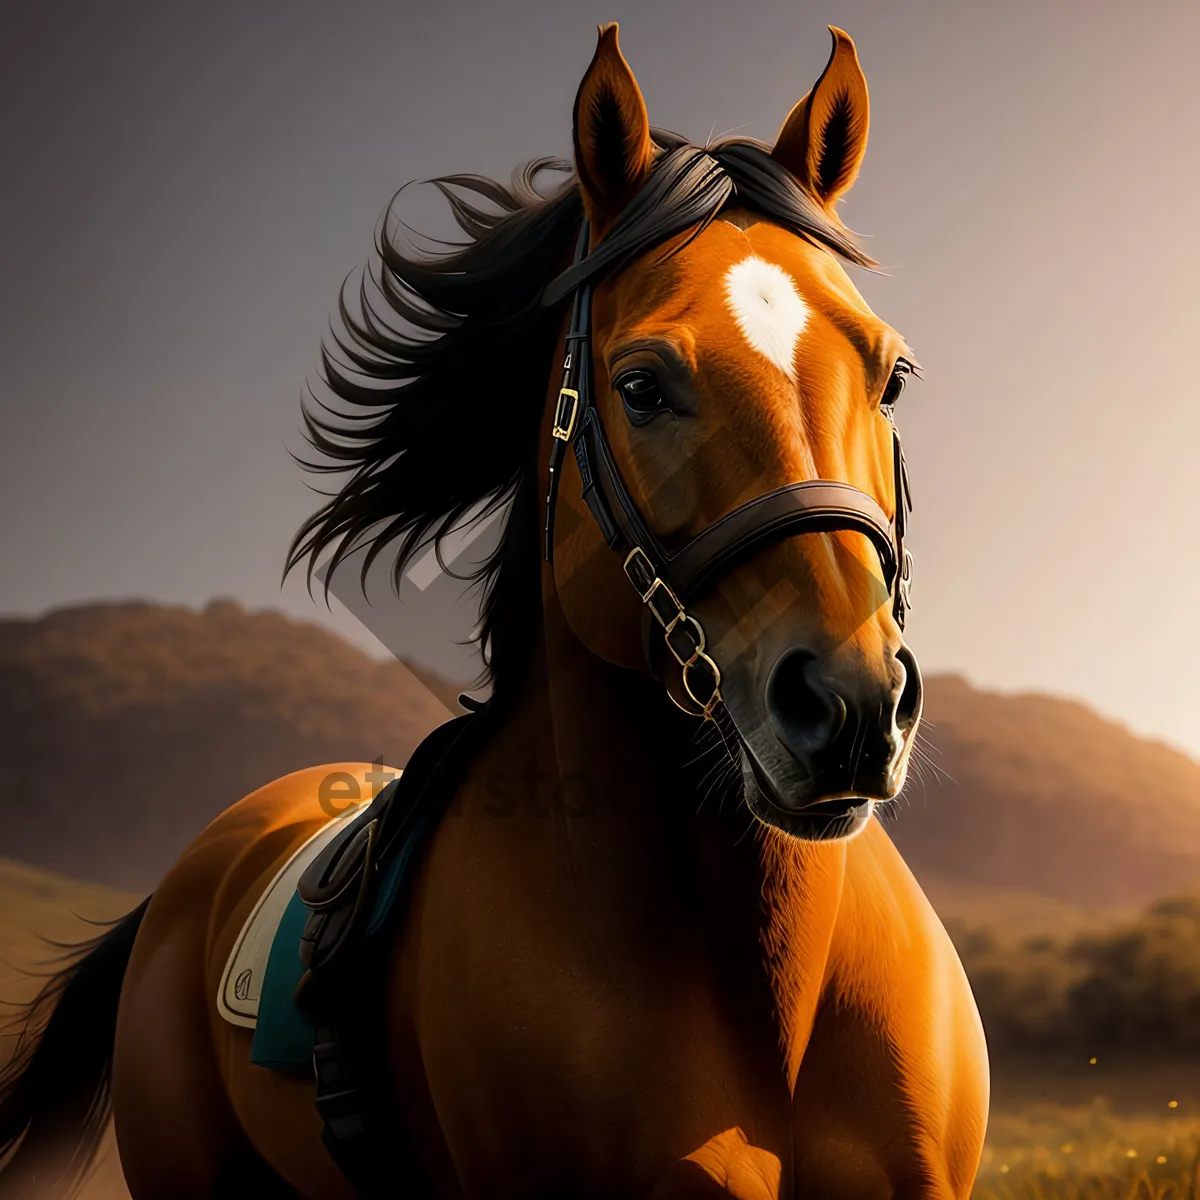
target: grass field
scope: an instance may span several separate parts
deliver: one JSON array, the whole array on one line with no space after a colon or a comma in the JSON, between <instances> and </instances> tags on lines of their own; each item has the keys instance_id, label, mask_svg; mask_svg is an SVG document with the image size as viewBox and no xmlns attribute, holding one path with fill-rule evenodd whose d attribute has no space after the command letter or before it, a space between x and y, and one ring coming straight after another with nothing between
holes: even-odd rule
<instances>
[{"instance_id":1,"label":"grass field","mask_svg":"<svg viewBox=\"0 0 1200 1200\"><path fill-rule=\"evenodd\" d=\"M59 952L51 943L70 943L88 939L98 931L93 922L116 919L136 905L140 897L77 882L0 858L0 1001L7 1005L29 999L39 984L28 975L44 969ZM82 1198L86 1200L128 1200L111 1135ZM0 1062L6 1061L13 1048L13 1038L0 1032ZM0 1006L0 1029L7 1024L8 1012Z\"/></svg>"},{"instance_id":2,"label":"grass field","mask_svg":"<svg viewBox=\"0 0 1200 1200\"><path fill-rule=\"evenodd\" d=\"M973 1196L978 1200L1196 1200L1200 1197L1200 1121L1194 1118L1116 1117L1102 1105L1079 1108L1048 1106L1015 1113L996 1112L990 1122L988 1143Z\"/></svg>"},{"instance_id":3,"label":"grass field","mask_svg":"<svg viewBox=\"0 0 1200 1200\"><path fill-rule=\"evenodd\" d=\"M1107 1064L1074 1063L1048 1073L998 1062L988 1140L974 1196L975 1200L1200 1200L1200 1066L1110 1069ZM53 958L56 950L46 941L71 942L86 938L96 931L91 922L111 919L129 910L140 897L82 884L0 859L0 1001L27 999L34 985L22 973ZM83 1200L123 1200L127 1197L111 1141ZM0 1036L0 1060L11 1050L11 1040Z\"/></svg>"}]
</instances>

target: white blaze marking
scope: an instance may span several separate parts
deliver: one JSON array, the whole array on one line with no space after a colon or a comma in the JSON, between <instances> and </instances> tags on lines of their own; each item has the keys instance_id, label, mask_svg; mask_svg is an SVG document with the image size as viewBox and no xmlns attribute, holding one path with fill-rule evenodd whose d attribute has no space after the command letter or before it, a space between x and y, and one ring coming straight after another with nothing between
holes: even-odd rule
<instances>
[{"instance_id":1,"label":"white blaze marking","mask_svg":"<svg viewBox=\"0 0 1200 1200\"><path fill-rule=\"evenodd\" d=\"M752 348L762 354L795 383L794 359L797 342L807 323L809 310L790 275L777 265L752 255L730 268L725 277L725 297L740 329Z\"/></svg>"}]
</instances>

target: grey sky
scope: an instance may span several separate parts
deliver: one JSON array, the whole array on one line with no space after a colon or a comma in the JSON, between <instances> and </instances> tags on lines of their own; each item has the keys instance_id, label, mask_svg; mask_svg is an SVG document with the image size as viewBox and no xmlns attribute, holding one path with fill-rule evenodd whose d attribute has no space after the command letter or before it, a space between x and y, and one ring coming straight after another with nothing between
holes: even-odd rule
<instances>
[{"instance_id":1,"label":"grey sky","mask_svg":"<svg viewBox=\"0 0 1200 1200\"><path fill-rule=\"evenodd\" d=\"M871 142L863 175L843 211L890 273L858 279L871 304L915 345L928 379L905 395L901 420L914 481L917 583L910 639L928 669L959 668L983 683L1077 694L1134 725L1200 752L1196 421L1197 233L1200 7L1193 3L968 3L952 0L729 2L313 3L13 3L0 8L0 255L6 282L1 307L0 611L28 613L87 598L138 596L196 605L218 594L319 619L365 641L353 617L312 606L298 584L277 588L283 548L312 502L286 448L298 449L297 403L342 276L367 258L375 219L400 182L454 169L505 175L520 158L568 151L571 100L602 20L615 19L655 121L701 140L734 129L769 138L824 65L831 22L855 36L873 95Z\"/></svg>"}]
</instances>

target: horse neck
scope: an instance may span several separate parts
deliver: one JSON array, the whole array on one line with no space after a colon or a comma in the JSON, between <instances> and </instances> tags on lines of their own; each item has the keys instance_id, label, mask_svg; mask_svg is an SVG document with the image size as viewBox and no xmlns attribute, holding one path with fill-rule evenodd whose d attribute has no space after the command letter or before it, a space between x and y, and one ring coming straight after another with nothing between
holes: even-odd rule
<instances>
[{"instance_id":1,"label":"horse neck","mask_svg":"<svg viewBox=\"0 0 1200 1200\"><path fill-rule=\"evenodd\" d=\"M740 801L740 777L726 783L720 794L707 795L706 768L715 767L716 748L695 764L697 722L674 709L661 684L645 674L613 667L592 654L572 633L550 585L542 593L542 629L518 716L535 748L536 770L554 779L570 810L544 845L574 878L594 878L602 901L637 912L669 910L682 935L706 941L713 956L759 973L769 987L790 1083L795 1077L829 967L830 951L845 879L846 843L803 843L756 821Z\"/></svg>"}]
</instances>

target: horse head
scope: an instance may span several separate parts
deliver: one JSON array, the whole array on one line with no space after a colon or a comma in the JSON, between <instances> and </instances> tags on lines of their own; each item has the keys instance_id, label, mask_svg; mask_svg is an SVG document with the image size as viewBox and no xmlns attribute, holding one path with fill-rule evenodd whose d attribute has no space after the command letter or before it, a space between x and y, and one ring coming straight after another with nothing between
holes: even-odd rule
<instances>
[{"instance_id":1,"label":"horse head","mask_svg":"<svg viewBox=\"0 0 1200 1200\"><path fill-rule=\"evenodd\" d=\"M641 91L608 25L578 92L574 117L575 167L591 237L574 279L613 248L594 278L589 325L591 403L619 478L641 519L663 547L681 547L755 498L804 481L835 481L873 500L892 525L904 520L904 471L893 423L894 406L915 361L903 337L871 311L840 262L852 240L835 209L858 175L868 136L868 92L851 38L834 28L833 51L823 74L787 117L772 148L739 139L701 150L650 126ZM891 601L908 579L886 580L877 543L856 527L813 528L761 540L706 580L685 606L719 675L720 696L733 728L747 804L760 820L810 840L846 836L863 828L875 804L896 798L903 785L921 711L921 674L902 637L903 604ZM694 690L628 583L599 523L589 518L580 471L563 470L559 504L580 518L557 523L553 549L553 583L568 624L589 649L614 664L661 673L671 694L685 703ZM702 218L657 238L636 235L688 187L724 190L724 198L702 204Z\"/></svg>"}]
</instances>

